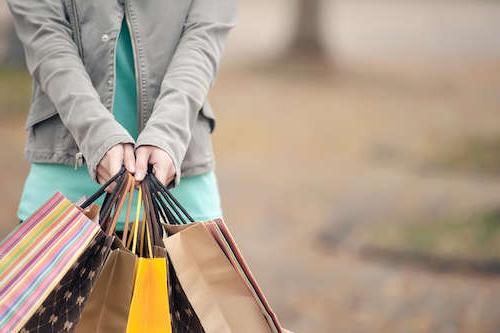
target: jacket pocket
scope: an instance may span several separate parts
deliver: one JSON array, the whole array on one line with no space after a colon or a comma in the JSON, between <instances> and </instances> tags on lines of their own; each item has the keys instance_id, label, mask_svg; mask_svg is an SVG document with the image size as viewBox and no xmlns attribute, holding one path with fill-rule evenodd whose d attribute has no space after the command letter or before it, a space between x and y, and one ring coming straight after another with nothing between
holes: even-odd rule
<instances>
[{"instance_id":1,"label":"jacket pocket","mask_svg":"<svg viewBox=\"0 0 500 333\"><path fill-rule=\"evenodd\" d=\"M210 126L210 132L213 132L215 128L216 124L216 119L211 106L209 102L207 101L206 101L201 110L200 114L205 117L208 121Z\"/></svg>"},{"instance_id":2,"label":"jacket pocket","mask_svg":"<svg viewBox=\"0 0 500 333\"><path fill-rule=\"evenodd\" d=\"M26 130L27 129L38 123L39 123L57 114L57 111L54 105L50 100L48 96L40 92L38 85L34 85L33 99L33 103L30 108L25 125Z\"/></svg>"},{"instance_id":3,"label":"jacket pocket","mask_svg":"<svg viewBox=\"0 0 500 333\"><path fill-rule=\"evenodd\" d=\"M62 122L54 105L51 101L48 96L41 92L38 85L34 84L34 94L33 103L30 109L25 126L28 131L27 149L31 151L69 151L75 150L76 144L71 134Z\"/></svg>"},{"instance_id":4,"label":"jacket pocket","mask_svg":"<svg viewBox=\"0 0 500 333\"><path fill-rule=\"evenodd\" d=\"M213 161L213 150L210 131L211 131L210 119L203 115L197 121L191 132L191 140L189 144L183 161L181 167L182 171L190 170L207 169Z\"/></svg>"},{"instance_id":5,"label":"jacket pocket","mask_svg":"<svg viewBox=\"0 0 500 333\"><path fill-rule=\"evenodd\" d=\"M69 130L65 127L60 118L59 115L56 114L46 119L42 120L30 126L28 130L28 149L32 151L45 152L62 152L70 154L77 149L76 144Z\"/></svg>"}]
</instances>

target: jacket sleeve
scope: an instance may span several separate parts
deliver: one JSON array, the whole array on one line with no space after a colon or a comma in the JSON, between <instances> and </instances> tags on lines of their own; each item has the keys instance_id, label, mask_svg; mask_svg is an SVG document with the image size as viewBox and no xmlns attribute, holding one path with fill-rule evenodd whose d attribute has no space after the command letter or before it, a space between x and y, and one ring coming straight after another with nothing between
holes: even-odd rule
<instances>
[{"instance_id":1,"label":"jacket sleeve","mask_svg":"<svg viewBox=\"0 0 500 333\"><path fill-rule=\"evenodd\" d=\"M225 40L229 32L234 25L236 14L236 0L193 0L191 5L179 43L161 85L160 93L155 103L152 114L138 138L136 146L151 145L161 148L167 152L173 160L176 171L175 185L179 182L181 175L180 167L186 153L191 137L191 130L203 105L206 101L209 90L215 78L218 69Z\"/></svg>"},{"instance_id":2,"label":"jacket sleeve","mask_svg":"<svg viewBox=\"0 0 500 333\"><path fill-rule=\"evenodd\" d=\"M17 33L24 46L25 50L27 67L34 80L38 82L42 90L50 99L55 106L62 121L74 138L87 163L90 175L95 181L96 166L107 151L114 145L120 143L134 143L133 139L123 127L115 120L113 116L100 101L100 97L94 87L85 69L76 45L72 37L72 30L65 11L63 0L6 0L13 15Z\"/></svg>"}]
</instances>

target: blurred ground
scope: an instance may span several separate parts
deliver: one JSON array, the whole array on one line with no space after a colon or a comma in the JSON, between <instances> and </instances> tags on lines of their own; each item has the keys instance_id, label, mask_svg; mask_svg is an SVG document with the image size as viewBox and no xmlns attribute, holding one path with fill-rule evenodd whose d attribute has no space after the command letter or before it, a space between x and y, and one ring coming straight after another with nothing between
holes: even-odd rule
<instances>
[{"instance_id":1,"label":"blurred ground","mask_svg":"<svg viewBox=\"0 0 500 333\"><path fill-rule=\"evenodd\" d=\"M330 31L328 44L337 64L331 70L308 63L277 61L282 53L291 25L285 0L242 2L240 26L230 39L227 60L211 97L219 119L215 136L217 167L227 220L271 302L285 326L297 332L438 332L500 333L500 274L467 267L438 272L433 265L366 256L366 249L389 249L401 254L422 253L445 261L497 262L499 258L500 156L499 146L500 68L500 5L492 1L367 1L359 0L331 2L331 10L326 12L325 31ZM3 176L1 235L15 223L15 208L28 167L22 156L24 115L29 103L29 78L10 72L0 72L0 140L6 144L0 152L0 168Z\"/></svg>"},{"instance_id":2,"label":"blurred ground","mask_svg":"<svg viewBox=\"0 0 500 333\"><path fill-rule=\"evenodd\" d=\"M494 120L498 105L495 88L500 78L482 74L483 68L449 72L445 79L436 73L441 70L428 68L429 78L411 79L364 72L338 72L332 77L308 79L307 74L262 72L250 69L225 69L214 94L214 102L221 115L217 135L218 165L228 218L284 322L299 332L497 332L500 328L500 279L477 274L447 273L439 274L409 265L397 266L361 260L354 254L367 243L367 231L388 225L395 227L415 220L424 222L440 216L468 214L498 205L500 197L500 178L478 174L474 170L463 171L429 167L433 159L470 136L485 136L498 130L499 123ZM494 249L482 248L491 258L498 254ZM485 73L499 72L494 64Z\"/></svg>"}]
</instances>

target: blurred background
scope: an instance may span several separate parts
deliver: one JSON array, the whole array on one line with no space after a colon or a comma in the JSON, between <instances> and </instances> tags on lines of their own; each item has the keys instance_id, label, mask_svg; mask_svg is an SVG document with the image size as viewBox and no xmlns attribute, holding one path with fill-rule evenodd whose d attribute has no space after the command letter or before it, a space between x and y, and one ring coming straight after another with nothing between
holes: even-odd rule
<instances>
[{"instance_id":1,"label":"blurred background","mask_svg":"<svg viewBox=\"0 0 500 333\"><path fill-rule=\"evenodd\" d=\"M492 0L240 0L239 24L228 41L225 59L211 99L218 116L215 144L218 161L217 168L227 220L276 312L286 327L297 332L500 332L500 2ZM29 165L23 158L24 132L23 125L30 101L30 79L24 69L22 50L16 39L4 0L0 0L0 141L0 170L2 177L0 228L2 238L16 222L15 210Z\"/></svg>"}]
</instances>

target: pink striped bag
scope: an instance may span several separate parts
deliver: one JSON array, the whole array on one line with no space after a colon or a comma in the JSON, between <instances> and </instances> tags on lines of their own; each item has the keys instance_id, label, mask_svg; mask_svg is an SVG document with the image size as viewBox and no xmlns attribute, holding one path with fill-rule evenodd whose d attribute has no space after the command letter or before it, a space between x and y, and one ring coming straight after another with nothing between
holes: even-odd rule
<instances>
[{"instance_id":1,"label":"pink striped bag","mask_svg":"<svg viewBox=\"0 0 500 333\"><path fill-rule=\"evenodd\" d=\"M60 193L56 193L51 199L26 221L18 226L0 245L0 333L6 333L17 332L23 327L86 249L100 230L100 226L86 217L80 208L68 200Z\"/></svg>"}]
</instances>

